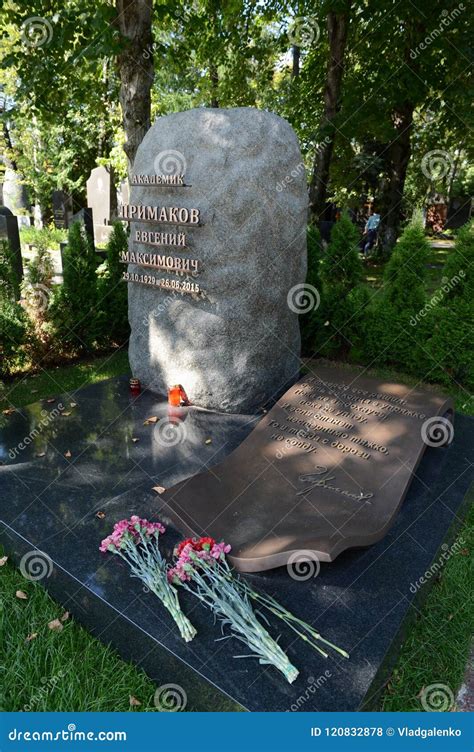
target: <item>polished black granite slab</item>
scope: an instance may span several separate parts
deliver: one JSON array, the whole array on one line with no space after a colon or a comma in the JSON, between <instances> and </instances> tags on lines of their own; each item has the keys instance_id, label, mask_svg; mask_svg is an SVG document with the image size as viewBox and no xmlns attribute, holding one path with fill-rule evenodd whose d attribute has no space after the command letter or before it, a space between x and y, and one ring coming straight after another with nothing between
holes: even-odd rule
<instances>
[{"instance_id":1,"label":"polished black granite slab","mask_svg":"<svg viewBox=\"0 0 474 752\"><path fill-rule=\"evenodd\" d=\"M374 706L377 692L390 670L406 626L423 591L413 587L449 544L463 517L471 475L474 420L456 415L454 442L446 449L427 449L394 525L382 541L368 549L347 551L331 564L322 564L318 577L296 582L284 568L248 577L256 586L271 593L301 617L315 625L322 634L351 653L350 661L323 658L294 639L294 634L273 624L271 629L301 673L296 682L289 686L274 669L260 666L256 660L232 658L242 653L242 646L233 640L214 641L221 637L220 629L196 600L182 592L183 604L199 634L188 646L181 641L160 603L135 580L117 557L101 554L97 547L116 521L133 513L153 519L160 517L160 497L151 488L157 485L170 486L223 460L255 427L258 416L232 416L188 408L180 416L168 415L168 406L149 393L131 397L126 377L103 382L50 402L37 403L0 418L0 487L1 511L0 542L15 561L37 546L53 560L52 574L41 583L92 632L143 667L158 684L173 683L183 686L188 696L188 707L196 710L239 709L260 710L345 711ZM163 539L170 552L179 536L171 528ZM165 417L156 424L142 425L150 416ZM65 415L51 414L60 404Z\"/></svg>"}]
</instances>

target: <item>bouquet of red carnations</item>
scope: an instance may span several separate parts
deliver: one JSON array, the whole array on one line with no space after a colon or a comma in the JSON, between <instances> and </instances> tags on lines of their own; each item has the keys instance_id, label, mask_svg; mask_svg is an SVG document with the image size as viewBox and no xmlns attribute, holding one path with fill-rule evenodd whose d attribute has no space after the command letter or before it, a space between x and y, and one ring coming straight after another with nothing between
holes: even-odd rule
<instances>
[{"instance_id":1,"label":"bouquet of red carnations","mask_svg":"<svg viewBox=\"0 0 474 752\"><path fill-rule=\"evenodd\" d=\"M272 664L283 673L288 682L292 683L298 675L298 670L293 666L284 652L259 621L254 612L247 593L242 591L237 580L233 577L224 555L230 551L230 546L224 543L216 543L213 538L185 539L176 548L177 561L174 567L169 570L168 577L170 582L184 587L196 596L221 620L222 626L229 625L230 635L245 643L259 660L259 664ZM240 658L253 656L235 656Z\"/></svg>"}]
</instances>

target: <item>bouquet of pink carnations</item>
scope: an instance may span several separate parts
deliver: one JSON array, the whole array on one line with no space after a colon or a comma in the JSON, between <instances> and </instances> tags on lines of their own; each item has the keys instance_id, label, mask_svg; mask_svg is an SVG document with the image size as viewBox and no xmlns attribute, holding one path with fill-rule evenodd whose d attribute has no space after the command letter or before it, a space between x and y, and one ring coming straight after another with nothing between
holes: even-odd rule
<instances>
[{"instance_id":1,"label":"bouquet of pink carnations","mask_svg":"<svg viewBox=\"0 0 474 752\"><path fill-rule=\"evenodd\" d=\"M149 590L157 596L171 615L176 623L184 640L188 643L195 636L196 631L181 609L177 591L167 576L167 564L160 552L158 544L159 535L165 533L165 527L159 522L153 523L134 515L128 520L122 520L115 524L112 533L101 542L100 551L109 552L119 555L131 568L131 576L139 578Z\"/></svg>"}]
</instances>

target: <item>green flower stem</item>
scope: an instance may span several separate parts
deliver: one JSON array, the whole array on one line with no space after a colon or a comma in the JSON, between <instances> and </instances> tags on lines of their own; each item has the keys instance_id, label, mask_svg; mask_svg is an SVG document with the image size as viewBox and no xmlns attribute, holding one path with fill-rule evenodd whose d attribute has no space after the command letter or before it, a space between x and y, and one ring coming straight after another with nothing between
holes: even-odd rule
<instances>
[{"instance_id":1,"label":"green flower stem","mask_svg":"<svg viewBox=\"0 0 474 752\"><path fill-rule=\"evenodd\" d=\"M289 684L295 680L299 672L291 663L285 653L258 620L246 596L242 594L231 580L227 577L222 577L222 573L219 568L202 560L195 560L199 567L193 568L191 574L194 587L190 587L186 582L180 583L188 590L198 597L220 619L222 623L230 626L232 635L250 647L251 651L258 657L261 664L273 665L282 672Z\"/></svg>"},{"instance_id":2,"label":"green flower stem","mask_svg":"<svg viewBox=\"0 0 474 752\"><path fill-rule=\"evenodd\" d=\"M179 629L181 635L186 642L189 642L193 639L197 632L189 620L182 611L179 604L177 592L173 588L173 592L163 598L162 602L173 618ZM160 597L160 595L150 586L150 590Z\"/></svg>"},{"instance_id":3,"label":"green flower stem","mask_svg":"<svg viewBox=\"0 0 474 752\"><path fill-rule=\"evenodd\" d=\"M236 582L242 593L246 593L251 598L266 608L272 613L280 618L304 640L322 655L327 658L328 654L311 641L314 640L322 642L330 647L345 658L349 658L349 654L344 650L340 648L320 635L313 627L297 617L286 609L271 596L262 594L254 590L245 582L238 577L234 576L226 561L220 561L219 565L223 570L223 575ZM309 634L311 640L294 626L295 624Z\"/></svg>"},{"instance_id":4,"label":"green flower stem","mask_svg":"<svg viewBox=\"0 0 474 752\"><path fill-rule=\"evenodd\" d=\"M167 566L158 549L157 540L155 545L150 545L146 537L140 534L140 543L138 547L132 536L124 534L122 541L122 549L112 549L117 554L127 563L131 570L131 576L140 579L160 600L172 617L179 629L182 638L187 642L191 641L197 632L189 620L181 610L177 589L167 581Z\"/></svg>"}]
</instances>

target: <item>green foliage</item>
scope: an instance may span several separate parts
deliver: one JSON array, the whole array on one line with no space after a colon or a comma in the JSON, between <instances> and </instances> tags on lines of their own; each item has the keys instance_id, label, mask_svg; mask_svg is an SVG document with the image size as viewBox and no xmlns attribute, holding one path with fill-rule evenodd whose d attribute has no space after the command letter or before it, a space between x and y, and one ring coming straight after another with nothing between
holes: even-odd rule
<instances>
[{"instance_id":1,"label":"green foliage","mask_svg":"<svg viewBox=\"0 0 474 752\"><path fill-rule=\"evenodd\" d=\"M330 241L323 258L321 272L323 284L322 311L325 322L325 329L321 331L317 345L319 351L326 356L346 356L359 338L358 324L360 323L361 307L365 306L368 294L359 289L363 274L363 269L358 250L359 233L346 212L343 213L332 229Z\"/></svg>"},{"instance_id":2,"label":"green foliage","mask_svg":"<svg viewBox=\"0 0 474 752\"><path fill-rule=\"evenodd\" d=\"M39 250L59 250L59 244L67 239L67 231L57 228L53 224L42 228L38 228L33 226L27 227L23 227L20 231L20 236L22 244L34 245Z\"/></svg>"},{"instance_id":3,"label":"green foliage","mask_svg":"<svg viewBox=\"0 0 474 752\"><path fill-rule=\"evenodd\" d=\"M429 379L450 386L454 381L465 386L472 391L474 387L474 352L472 345L474 338L474 306L472 300L468 300L458 295L445 304L435 309L429 319L430 329L430 336L424 347L428 359Z\"/></svg>"},{"instance_id":4,"label":"green foliage","mask_svg":"<svg viewBox=\"0 0 474 752\"><path fill-rule=\"evenodd\" d=\"M28 334L29 330L27 317L21 306L13 300L1 299L0 302L0 376L8 376L17 368L21 367L25 362L27 358L26 345L28 341Z\"/></svg>"},{"instance_id":5,"label":"green foliage","mask_svg":"<svg viewBox=\"0 0 474 752\"><path fill-rule=\"evenodd\" d=\"M97 337L97 256L92 243L80 223L76 222L70 227L68 235L68 245L63 254L63 283L55 293L50 309L54 336L58 347L65 346L73 352L87 352L93 350Z\"/></svg>"},{"instance_id":6,"label":"green foliage","mask_svg":"<svg viewBox=\"0 0 474 752\"><path fill-rule=\"evenodd\" d=\"M317 303L307 313L301 314L299 319L302 341L302 349L304 354L309 356L312 354L312 350L316 336L322 325L322 313L320 305L320 298L322 287L321 276L320 272L322 253L321 237L318 229L314 226L310 225L307 229L307 271L306 284L309 288L307 297L312 299Z\"/></svg>"},{"instance_id":7,"label":"green foliage","mask_svg":"<svg viewBox=\"0 0 474 752\"><path fill-rule=\"evenodd\" d=\"M347 212L343 212L339 220L333 227L330 240L322 264L322 277L324 284L336 288L342 296L349 293L361 280L363 275L363 269L359 254L359 232L351 220Z\"/></svg>"},{"instance_id":8,"label":"green foliage","mask_svg":"<svg viewBox=\"0 0 474 752\"><path fill-rule=\"evenodd\" d=\"M120 261L120 254L127 251L128 245L128 239L126 230L121 222L115 222L106 248L107 256L104 270L98 282L98 308L97 323L100 342L105 345L122 344L127 340L129 335L128 312L128 302L127 285L123 282L122 277L124 266Z\"/></svg>"},{"instance_id":9,"label":"green foliage","mask_svg":"<svg viewBox=\"0 0 474 752\"><path fill-rule=\"evenodd\" d=\"M426 273L426 266L430 252L429 244L425 237L422 225L417 216L405 229L385 269L385 299L383 303L392 307L395 312L402 314L406 313L415 314L422 308L425 302L425 290L424 286Z\"/></svg>"},{"instance_id":10,"label":"green foliage","mask_svg":"<svg viewBox=\"0 0 474 752\"><path fill-rule=\"evenodd\" d=\"M443 275L445 284L450 287L446 295L448 301L461 296L467 300L474 301L474 221L471 221L459 230L455 242L454 251L449 255L445 265Z\"/></svg>"},{"instance_id":11,"label":"green foliage","mask_svg":"<svg viewBox=\"0 0 474 752\"><path fill-rule=\"evenodd\" d=\"M474 352L472 346L474 339L474 221L462 227L457 236L454 249L448 257L443 272L443 282L439 290L435 292L430 301L428 320L430 327L430 335L425 346L430 360L431 371L430 375L432 379L448 385L453 381L466 385L471 391L474 386Z\"/></svg>"},{"instance_id":12,"label":"green foliage","mask_svg":"<svg viewBox=\"0 0 474 752\"><path fill-rule=\"evenodd\" d=\"M27 289L28 286L43 285L49 287L51 286L54 270L52 259L47 247L39 246L35 255L28 265L25 274L24 285Z\"/></svg>"},{"instance_id":13,"label":"green foliage","mask_svg":"<svg viewBox=\"0 0 474 752\"><path fill-rule=\"evenodd\" d=\"M15 269L13 253L7 241L2 239L0 242L0 301L8 300L13 301L18 297L19 287L19 281Z\"/></svg>"},{"instance_id":14,"label":"green foliage","mask_svg":"<svg viewBox=\"0 0 474 752\"><path fill-rule=\"evenodd\" d=\"M443 273L443 284L429 297L425 296L424 281L428 248L419 223L415 221L406 228L386 268L384 291L367 312L366 335L361 356L366 363L394 365L425 380L451 385L453 380L470 388L474 385L474 358L470 344L474 336L473 281L472 257L474 249L472 227L467 226L459 233L456 246L448 258Z\"/></svg>"},{"instance_id":15,"label":"green foliage","mask_svg":"<svg viewBox=\"0 0 474 752\"><path fill-rule=\"evenodd\" d=\"M51 192L59 188L67 191L84 206L85 182L91 169L96 166L98 156L107 157L113 145L119 114L117 74L112 60L119 50L120 35L113 20L116 13L114 5L103 1L73 0L69 2L32 0L26 8L25 3L9 2L0 7L0 23L3 32L0 59L4 71L3 84L7 100L5 152L25 185L31 203L39 203L44 217L52 218ZM36 44L25 43L24 37L35 16L41 20L32 26L42 27L47 42Z\"/></svg>"},{"instance_id":16,"label":"green foliage","mask_svg":"<svg viewBox=\"0 0 474 752\"><path fill-rule=\"evenodd\" d=\"M53 264L47 242L43 240L38 244L35 255L27 267L21 289L23 308L29 318L32 331L29 346L29 357L34 362L43 359L50 347L51 336L48 329L49 307L52 296L52 282L54 271Z\"/></svg>"},{"instance_id":17,"label":"green foliage","mask_svg":"<svg viewBox=\"0 0 474 752\"><path fill-rule=\"evenodd\" d=\"M13 261L13 254L7 242L1 240L0 249L0 376L8 376L25 362L26 358L25 346L27 342L29 330L27 317L21 305L16 301L18 289L18 281Z\"/></svg>"},{"instance_id":18,"label":"green foliage","mask_svg":"<svg viewBox=\"0 0 474 752\"><path fill-rule=\"evenodd\" d=\"M362 344L363 361L377 365L389 364L400 367L408 373L427 373L427 358L419 344L429 335L429 328L425 319L419 316L426 303L425 285L426 265L429 254L429 245L425 238L419 216L416 216L405 229L385 269L383 290L368 307L364 340Z\"/></svg>"}]
</instances>

